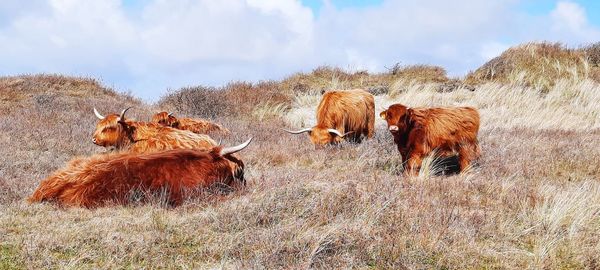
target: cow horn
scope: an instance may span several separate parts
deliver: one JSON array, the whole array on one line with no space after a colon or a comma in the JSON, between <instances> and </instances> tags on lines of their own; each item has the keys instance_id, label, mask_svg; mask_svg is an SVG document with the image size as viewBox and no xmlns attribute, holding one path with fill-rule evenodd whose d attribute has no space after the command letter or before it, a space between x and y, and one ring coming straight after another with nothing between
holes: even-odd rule
<instances>
[{"instance_id":1,"label":"cow horn","mask_svg":"<svg viewBox=\"0 0 600 270\"><path fill-rule=\"evenodd\" d=\"M237 146L230 147L224 148L220 151L220 154L223 155L232 154L242 150L248 146L252 140L253 138L251 137L245 142Z\"/></svg>"},{"instance_id":2,"label":"cow horn","mask_svg":"<svg viewBox=\"0 0 600 270\"><path fill-rule=\"evenodd\" d=\"M129 107L125 109L121 112L121 113L119 117L118 121L124 121L125 119L125 114L128 110L132 108L133 107Z\"/></svg>"},{"instance_id":3,"label":"cow horn","mask_svg":"<svg viewBox=\"0 0 600 270\"><path fill-rule=\"evenodd\" d=\"M349 134L354 132L355 131L350 131L343 134L341 134L338 130L334 129L328 129L327 128L328 132L333 133L340 137L344 137Z\"/></svg>"},{"instance_id":4,"label":"cow horn","mask_svg":"<svg viewBox=\"0 0 600 270\"><path fill-rule=\"evenodd\" d=\"M169 112L168 115L169 116L173 116L173 112Z\"/></svg>"},{"instance_id":5,"label":"cow horn","mask_svg":"<svg viewBox=\"0 0 600 270\"><path fill-rule=\"evenodd\" d=\"M103 120L105 117L100 114L94 106L93 110L95 115L98 119Z\"/></svg>"},{"instance_id":6,"label":"cow horn","mask_svg":"<svg viewBox=\"0 0 600 270\"><path fill-rule=\"evenodd\" d=\"M307 132L309 132L313 129L311 128L305 128L297 131L293 131L284 129L281 129L289 133L294 134L299 134Z\"/></svg>"}]
</instances>

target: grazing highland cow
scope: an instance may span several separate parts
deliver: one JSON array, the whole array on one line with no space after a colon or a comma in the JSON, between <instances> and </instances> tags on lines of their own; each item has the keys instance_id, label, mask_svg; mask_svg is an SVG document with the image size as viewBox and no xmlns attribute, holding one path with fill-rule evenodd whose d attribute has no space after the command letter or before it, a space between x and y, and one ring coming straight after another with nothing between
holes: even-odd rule
<instances>
[{"instance_id":1,"label":"grazing highland cow","mask_svg":"<svg viewBox=\"0 0 600 270\"><path fill-rule=\"evenodd\" d=\"M229 148L215 147L208 151L184 149L179 149L147 154L127 153L100 155L72 160L65 168L56 172L41 182L39 186L28 200L30 203L37 202L51 201L63 206L94 207L110 204L127 204L132 196L136 194L158 194L165 195L169 203L174 206L181 204L185 190L209 187L218 184L230 186L236 183L245 183L243 175L244 166L243 162L231 154L243 149L250 143L250 139L241 145Z\"/></svg>"},{"instance_id":2,"label":"grazing highland cow","mask_svg":"<svg viewBox=\"0 0 600 270\"><path fill-rule=\"evenodd\" d=\"M444 108L409 108L400 104L395 104L379 114L385 120L405 163L407 173L414 174L419 170L423 158L436 149L441 156L449 156L458 153L459 166L461 171L468 167L470 163L479 157L480 152L477 138L480 122L479 112L474 108L468 107Z\"/></svg>"},{"instance_id":3,"label":"grazing highland cow","mask_svg":"<svg viewBox=\"0 0 600 270\"><path fill-rule=\"evenodd\" d=\"M158 151L176 149L210 149L218 144L207 135L197 134L187 131L180 130L153 123L138 122L125 119L125 113L129 108L123 110L121 114L111 114L103 117L94 107L94 113L100 120L93 135L93 143L100 146L107 147L113 147L118 150L124 149L136 153L154 152Z\"/></svg>"},{"instance_id":4,"label":"grazing highland cow","mask_svg":"<svg viewBox=\"0 0 600 270\"><path fill-rule=\"evenodd\" d=\"M308 132L311 142L316 145L322 145L339 142L349 134L351 134L349 140L356 142L360 142L363 135L371 139L374 135L375 106L373 95L363 90L357 89L356 90L340 91L331 91L324 94L316 112L317 125L311 128L307 128L296 131L284 130L290 133L297 134Z\"/></svg>"},{"instance_id":5,"label":"grazing highland cow","mask_svg":"<svg viewBox=\"0 0 600 270\"><path fill-rule=\"evenodd\" d=\"M220 132L224 134L230 134L229 130L215 123L202 119L181 118L177 118L171 113L164 112L160 112L155 114L152 118L152 122L166 126L182 130L187 130L195 133L202 134L207 134L210 132Z\"/></svg>"}]
</instances>

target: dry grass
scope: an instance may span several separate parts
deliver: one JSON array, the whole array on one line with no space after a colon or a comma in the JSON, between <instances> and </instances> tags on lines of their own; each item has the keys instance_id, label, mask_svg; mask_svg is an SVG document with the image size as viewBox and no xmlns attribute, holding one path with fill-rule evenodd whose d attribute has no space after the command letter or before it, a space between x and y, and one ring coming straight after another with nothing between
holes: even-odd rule
<instances>
[{"instance_id":1,"label":"dry grass","mask_svg":"<svg viewBox=\"0 0 600 270\"><path fill-rule=\"evenodd\" d=\"M469 73L465 78L465 82L469 84L480 84L488 82L517 85L530 87L543 92L553 87L556 81L563 80L569 80L576 82L583 79L590 78L600 82L598 75L600 68L597 61L598 53L597 45L592 45L579 49L570 49L558 43L530 43L518 46L509 49L497 57L491 60L473 72Z\"/></svg>"},{"instance_id":2,"label":"dry grass","mask_svg":"<svg viewBox=\"0 0 600 270\"><path fill-rule=\"evenodd\" d=\"M392 67L388 68L388 72L382 73L370 74L366 71L356 71L352 72L337 68L326 66L319 67L315 69L310 73L297 73L285 79L281 82L281 86L282 90L296 94L300 93L304 94L314 92L323 92L331 90L344 89L362 88L376 95L387 93L392 85L397 82L425 84L434 83L438 84L450 81L447 77L446 72L442 67L423 65L414 65L404 66L397 64Z\"/></svg>"},{"instance_id":3,"label":"dry grass","mask_svg":"<svg viewBox=\"0 0 600 270\"><path fill-rule=\"evenodd\" d=\"M157 105L161 109L179 113L186 115L203 117L212 119L220 117L238 117L252 116L251 112L259 105L263 107L270 104L284 107L291 101L291 94L280 90L279 84L272 82L262 82L255 84L240 82L235 83L231 83L222 88L200 87L190 87L181 89L168 94L161 99Z\"/></svg>"},{"instance_id":4,"label":"dry grass","mask_svg":"<svg viewBox=\"0 0 600 270\"><path fill-rule=\"evenodd\" d=\"M395 80L410 81L420 84L433 83L443 83L449 81L447 74L444 68L436 66L421 65L417 65L401 66L397 64L397 65L390 69L390 73L393 75Z\"/></svg>"},{"instance_id":5,"label":"dry grass","mask_svg":"<svg viewBox=\"0 0 600 270\"><path fill-rule=\"evenodd\" d=\"M478 166L460 175L437 177L427 170L419 177L409 178L401 176L401 161L382 120L377 120L376 138L357 145L351 143L316 151L304 135L293 136L280 131L279 127L311 126L322 89L312 86L297 93L287 89L289 83L233 84L218 92L203 88L185 89L167 96L158 106L178 109L181 113L213 117L235 132L223 144L237 143L252 135L256 139L241 155L247 164L247 188L226 195L208 194L192 198L181 207L174 209L164 208L159 202L145 205L94 209L61 209L49 204L28 205L23 199L31 193L42 179L74 156L102 151L91 144L90 137L95 121L90 107L98 106L102 112L117 111L127 105L136 105L131 114L145 120L159 107L100 92L82 97L57 94L55 98L39 98L45 91L28 94L0 117L0 268L292 268L495 269L534 268L565 269L598 268L600 264L600 144L600 93L598 83L581 78L558 80L543 94L528 87L484 82L475 92L463 88L447 93L440 93L435 83L389 83L390 93L376 96L377 111L395 102L416 106L442 106L467 105L479 107L482 117L480 137L483 154ZM430 170L435 170L436 163L428 163Z\"/></svg>"},{"instance_id":6,"label":"dry grass","mask_svg":"<svg viewBox=\"0 0 600 270\"><path fill-rule=\"evenodd\" d=\"M344 89L363 88L373 93L386 93L390 84L395 80L393 75L386 73L370 74L366 71L347 71L340 68L336 68L327 66L323 66L315 69L309 73L296 73L285 79L280 84L282 89L295 94L299 93L316 92L322 93L329 90Z\"/></svg>"}]
</instances>

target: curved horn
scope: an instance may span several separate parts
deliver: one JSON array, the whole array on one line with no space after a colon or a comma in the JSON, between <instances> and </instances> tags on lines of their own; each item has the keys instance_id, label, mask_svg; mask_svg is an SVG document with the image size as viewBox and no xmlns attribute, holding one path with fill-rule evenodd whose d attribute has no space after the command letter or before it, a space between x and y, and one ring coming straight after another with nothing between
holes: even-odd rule
<instances>
[{"instance_id":1,"label":"curved horn","mask_svg":"<svg viewBox=\"0 0 600 270\"><path fill-rule=\"evenodd\" d=\"M121 113L119 117L118 121L122 121L126 118L124 118L125 114L128 110L132 108L133 107L129 107L125 109L121 112Z\"/></svg>"},{"instance_id":2,"label":"curved horn","mask_svg":"<svg viewBox=\"0 0 600 270\"><path fill-rule=\"evenodd\" d=\"M173 112L169 112L168 115L169 116L173 116Z\"/></svg>"},{"instance_id":3,"label":"curved horn","mask_svg":"<svg viewBox=\"0 0 600 270\"><path fill-rule=\"evenodd\" d=\"M328 129L327 128L328 132L333 133L340 137L344 137L349 134L354 132L355 131L350 131L343 134L341 134L338 130L334 129Z\"/></svg>"},{"instance_id":4,"label":"curved horn","mask_svg":"<svg viewBox=\"0 0 600 270\"><path fill-rule=\"evenodd\" d=\"M311 128L305 128L297 131L293 131L284 129L281 129L289 133L294 134L299 134L307 132L309 132L313 129Z\"/></svg>"},{"instance_id":5,"label":"curved horn","mask_svg":"<svg viewBox=\"0 0 600 270\"><path fill-rule=\"evenodd\" d=\"M242 150L248 146L252 140L253 138L251 137L245 142L237 146L230 147L224 148L220 151L220 154L223 155L232 154Z\"/></svg>"},{"instance_id":6,"label":"curved horn","mask_svg":"<svg viewBox=\"0 0 600 270\"><path fill-rule=\"evenodd\" d=\"M340 137L343 137L345 134L344 135L339 132L338 130L329 128L329 129L326 130L330 133L333 133Z\"/></svg>"},{"instance_id":7,"label":"curved horn","mask_svg":"<svg viewBox=\"0 0 600 270\"><path fill-rule=\"evenodd\" d=\"M121 110L121 115L119 117L119 121L125 120L125 113L130 109L134 107L127 107L127 109L126 109L122 111Z\"/></svg>"},{"instance_id":8,"label":"curved horn","mask_svg":"<svg viewBox=\"0 0 600 270\"><path fill-rule=\"evenodd\" d=\"M100 114L94 106L93 110L95 115L98 119L103 120L105 117Z\"/></svg>"}]
</instances>

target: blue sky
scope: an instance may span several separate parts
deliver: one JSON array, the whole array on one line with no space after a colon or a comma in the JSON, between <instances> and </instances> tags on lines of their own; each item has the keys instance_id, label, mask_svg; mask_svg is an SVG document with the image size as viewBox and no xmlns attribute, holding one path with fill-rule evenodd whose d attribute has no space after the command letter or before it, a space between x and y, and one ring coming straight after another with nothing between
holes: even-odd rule
<instances>
[{"instance_id":1,"label":"blue sky","mask_svg":"<svg viewBox=\"0 0 600 270\"><path fill-rule=\"evenodd\" d=\"M156 100L168 90L193 85L222 85L235 80L256 81L281 78L299 71L309 71L320 65L334 65L349 70L366 70L378 72L395 63L440 65L452 76L461 76L496 56L509 47L531 41L561 42L571 47L600 41L600 1L567 0L555 1L520 0L364 0L155 0L29 0L2 0L0 7L0 75L43 73L57 73L98 78L106 84L122 91L129 91L147 100Z\"/></svg>"},{"instance_id":2,"label":"blue sky","mask_svg":"<svg viewBox=\"0 0 600 270\"><path fill-rule=\"evenodd\" d=\"M380 5L384 0L362 0L364 1L358 0L333 0L328 2L337 8L343 9L344 8L361 8ZM321 8L325 3L324 1L320 0L301 0L302 4L306 6L311 8L317 15Z\"/></svg>"},{"instance_id":3,"label":"blue sky","mask_svg":"<svg viewBox=\"0 0 600 270\"><path fill-rule=\"evenodd\" d=\"M521 5L525 12L536 15L541 15L549 13L553 9L554 9L558 1L538 0L530 0L528 1L524 1ZM596 25L600 25L600 1L594 0L579 0L575 1L571 1L583 7L586 10L589 21Z\"/></svg>"}]
</instances>

